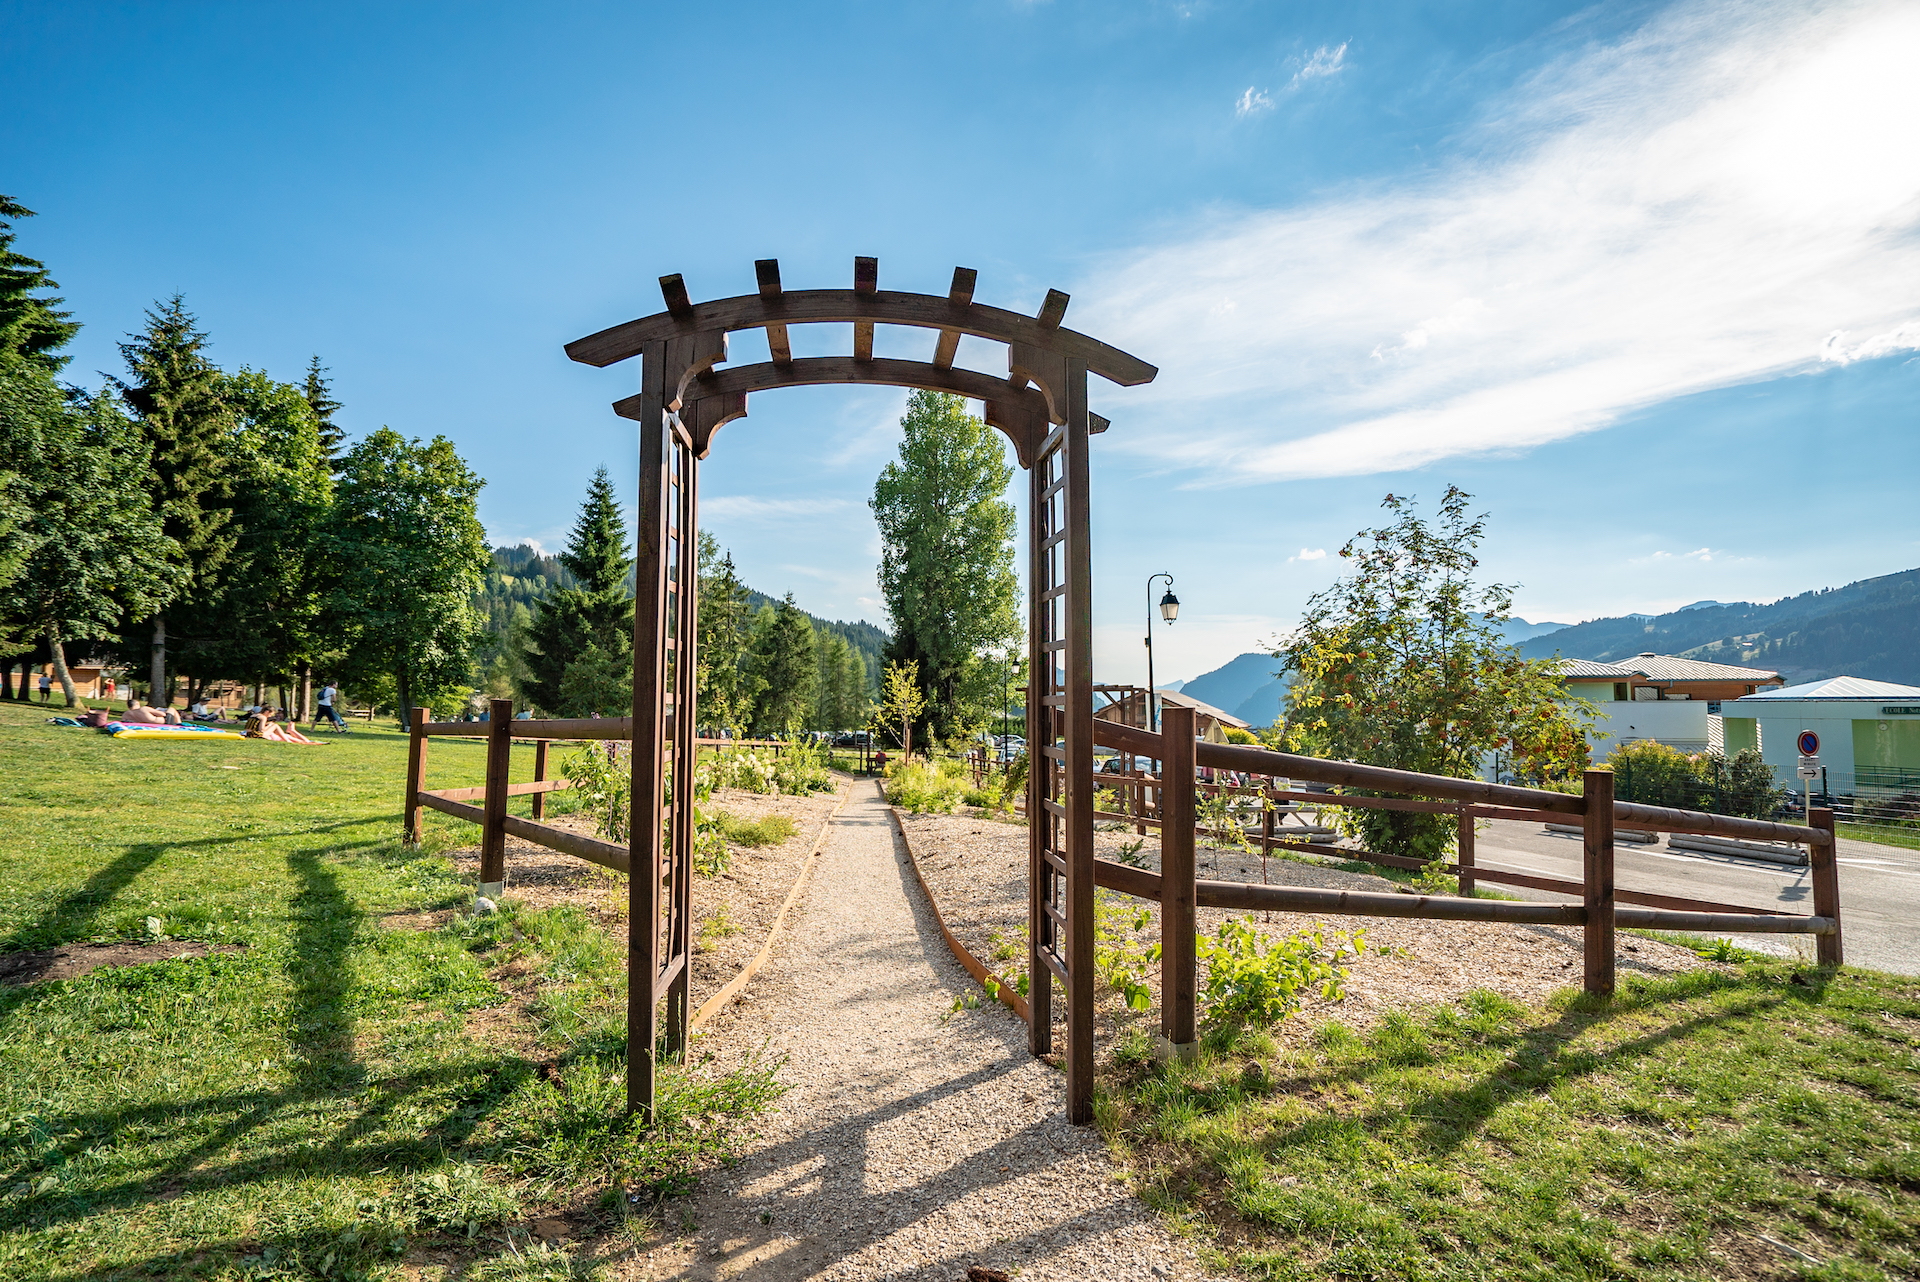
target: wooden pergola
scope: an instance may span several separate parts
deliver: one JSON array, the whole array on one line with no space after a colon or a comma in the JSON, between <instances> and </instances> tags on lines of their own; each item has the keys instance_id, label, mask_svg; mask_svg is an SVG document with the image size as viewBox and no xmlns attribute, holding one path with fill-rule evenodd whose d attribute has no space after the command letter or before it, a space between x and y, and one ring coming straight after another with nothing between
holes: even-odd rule
<instances>
[{"instance_id":1,"label":"wooden pergola","mask_svg":"<svg viewBox=\"0 0 1920 1282\"><path fill-rule=\"evenodd\" d=\"M1036 317L976 303L974 270L957 267L947 296L879 290L876 258L855 258L852 288L785 292L776 259L756 261L757 293L695 304L679 274L660 278L667 309L568 343L570 358L599 368L639 356L641 391L614 404L615 412L640 423L639 516L636 543L629 965L628 1094L630 1107L652 1114L657 1042L672 1056L686 1044L695 712L698 468L720 426L746 415L748 393L804 384L877 384L949 392L985 403L985 420L1008 436L1029 479L1028 688L1031 1049L1036 1056L1052 1051L1052 975L1060 978L1068 998L1067 1094L1070 1119L1091 1121L1094 990L1094 767L1088 440L1109 424L1087 408L1088 374L1128 387L1152 381L1156 367L1062 325L1069 295L1050 289ZM799 324L852 325L852 355L795 359L788 331ZM874 357L875 326L898 325L938 331L930 362ZM1008 374L1004 379L953 365L962 335L1005 345ZM724 370L729 332L763 328L772 360Z\"/></svg>"}]
</instances>

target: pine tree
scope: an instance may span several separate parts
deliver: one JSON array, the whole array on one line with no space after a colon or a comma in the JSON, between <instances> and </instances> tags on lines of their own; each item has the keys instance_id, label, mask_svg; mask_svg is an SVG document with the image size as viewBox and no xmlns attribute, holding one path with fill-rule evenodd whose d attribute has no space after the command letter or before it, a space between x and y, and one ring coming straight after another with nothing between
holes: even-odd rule
<instances>
[{"instance_id":1,"label":"pine tree","mask_svg":"<svg viewBox=\"0 0 1920 1282\"><path fill-rule=\"evenodd\" d=\"M748 662L749 670L761 685L754 716L755 731L765 734L782 734L803 727L813 709L818 675L814 629L807 615L796 606L790 591L778 606L763 606L755 617Z\"/></svg>"},{"instance_id":2,"label":"pine tree","mask_svg":"<svg viewBox=\"0 0 1920 1282\"><path fill-rule=\"evenodd\" d=\"M634 605L626 585L630 557L624 521L606 468L599 468L590 482L588 492L560 562L577 580L578 587L553 589L540 604L522 642L525 694L541 709L558 710L567 702L561 688L568 668L596 648L608 655L631 654Z\"/></svg>"},{"instance_id":3,"label":"pine tree","mask_svg":"<svg viewBox=\"0 0 1920 1282\"><path fill-rule=\"evenodd\" d=\"M699 545L699 615L697 711L702 723L725 730L739 729L751 719L758 684L744 662L748 632L752 619L746 586L740 581L730 553L723 553L711 533L702 530Z\"/></svg>"},{"instance_id":4,"label":"pine tree","mask_svg":"<svg viewBox=\"0 0 1920 1282\"><path fill-rule=\"evenodd\" d=\"M34 216L33 212L9 197L0 194L0 362L9 356L26 361L51 374L59 372L72 358L59 352L82 327L57 307L64 299L37 295L37 291L59 288L41 262L13 251L15 237L11 221Z\"/></svg>"},{"instance_id":5,"label":"pine tree","mask_svg":"<svg viewBox=\"0 0 1920 1282\"><path fill-rule=\"evenodd\" d=\"M341 448L346 434L333 420L333 414L343 406L332 398L330 382L325 376L328 372L316 354L311 357L303 390L304 398L317 421L318 438L328 470L336 475L342 470Z\"/></svg>"},{"instance_id":6,"label":"pine tree","mask_svg":"<svg viewBox=\"0 0 1920 1282\"><path fill-rule=\"evenodd\" d=\"M170 629L195 634L193 604L210 602L236 541L230 506L235 418L221 395L221 373L206 356L207 337L178 294L147 313L147 328L119 346L132 379L117 384L151 450L147 489L166 533L177 544L187 575L186 591L151 619L151 697L158 703L168 697L167 637Z\"/></svg>"}]
</instances>

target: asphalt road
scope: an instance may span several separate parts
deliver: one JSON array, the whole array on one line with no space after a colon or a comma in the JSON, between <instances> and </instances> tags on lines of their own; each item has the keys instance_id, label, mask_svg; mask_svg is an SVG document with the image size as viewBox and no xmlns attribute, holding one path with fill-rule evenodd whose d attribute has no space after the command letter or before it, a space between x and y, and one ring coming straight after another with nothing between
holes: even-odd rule
<instances>
[{"instance_id":1,"label":"asphalt road","mask_svg":"<svg viewBox=\"0 0 1920 1282\"><path fill-rule=\"evenodd\" d=\"M1847 963L1904 974L1920 974L1920 851L1841 838L1839 845L1839 883L1845 956ZM1813 911L1810 870L1727 856L1667 850L1664 841L1656 845L1615 844L1616 887L1755 907L1806 913ZM1545 832L1542 825L1495 819L1477 834L1476 865L1579 881L1582 873L1582 839ZM1728 936L1745 948L1784 955L1813 955L1811 936L1735 936ZM1568 896L1487 882L1487 886L1536 902L1569 902Z\"/></svg>"}]
</instances>

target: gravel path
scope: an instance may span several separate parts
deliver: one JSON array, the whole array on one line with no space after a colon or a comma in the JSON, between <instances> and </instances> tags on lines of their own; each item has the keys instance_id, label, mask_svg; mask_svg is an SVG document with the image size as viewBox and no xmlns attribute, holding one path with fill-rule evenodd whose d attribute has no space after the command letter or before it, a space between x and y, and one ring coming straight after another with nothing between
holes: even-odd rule
<instances>
[{"instance_id":1,"label":"gravel path","mask_svg":"<svg viewBox=\"0 0 1920 1282\"><path fill-rule=\"evenodd\" d=\"M695 1049L725 1065L764 1046L790 1057L780 1076L790 1089L738 1166L705 1174L700 1191L665 1209L669 1228L691 1215L689 1234L625 1264L631 1277L917 1279L959 1282L976 1265L1028 1279L1196 1278L1206 1276L1189 1247L1171 1238L1148 1208L1127 1192L1096 1133L1066 1123L1061 1073L1028 1055L1024 1024L980 993L945 949L875 783L862 781L834 826L799 918L747 999L717 1016ZM957 997L980 996L981 1008L953 1010Z\"/></svg>"}]
</instances>

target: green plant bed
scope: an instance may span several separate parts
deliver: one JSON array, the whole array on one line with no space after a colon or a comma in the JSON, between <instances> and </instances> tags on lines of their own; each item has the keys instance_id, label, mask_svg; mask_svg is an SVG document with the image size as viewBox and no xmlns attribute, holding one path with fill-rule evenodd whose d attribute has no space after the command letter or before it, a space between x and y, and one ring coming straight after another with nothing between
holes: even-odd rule
<instances>
[{"instance_id":1,"label":"green plant bed","mask_svg":"<svg viewBox=\"0 0 1920 1282\"><path fill-rule=\"evenodd\" d=\"M793 837L800 829L792 817L779 813L768 814L755 821L744 820L727 811L714 811L712 818L718 830L730 845L757 847L780 844Z\"/></svg>"},{"instance_id":2,"label":"green plant bed","mask_svg":"<svg viewBox=\"0 0 1920 1282\"><path fill-rule=\"evenodd\" d=\"M1155 1064L1138 1033L1123 1041L1098 1086L1097 1117L1150 1203L1201 1238L1220 1263L1252 1278L1911 1278L1920 1263L1920 983L1851 969L1832 976L1755 958L1655 982L1629 976L1611 1002L1564 993L1534 1008L1483 991L1439 1008L1392 1014L1367 1031L1331 1021L1285 1050L1262 1031L1211 1030L1195 1064Z\"/></svg>"},{"instance_id":3,"label":"green plant bed","mask_svg":"<svg viewBox=\"0 0 1920 1282\"><path fill-rule=\"evenodd\" d=\"M0 702L0 766L14 785L1 799L0 952L13 954L91 941L146 941L161 955L185 941L230 949L0 989L0 1277L370 1276L388 1274L415 1240L479 1263L511 1252L506 1235L531 1206L579 1205L619 1233L628 1189L645 1196L686 1187L697 1164L728 1155L740 1120L765 1106L776 1090L769 1065L722 1077L673 1068L662 1073L662 1127L640 1128L623 1111L624 981L621 951L588 917L568 908L468 916L472 891L440 851L476 840L478 829L431 813L422 850L399 843L407 737L379 723L312 748L247 741L121 743L89 730L47 728L42 709ZM500 966L514 960L539 993L532 1025L506 1044L478 1032L507 999ZM428 787L479 785L485 745L446 738L429 746ZM513 780L531 778L532 745L514 751Z\"/></svg>"}]
</instances>

